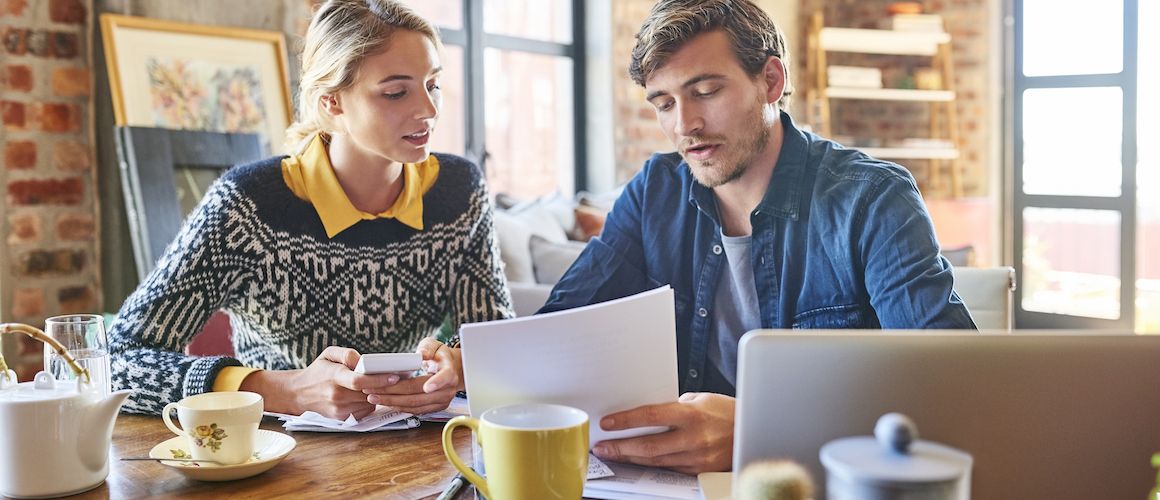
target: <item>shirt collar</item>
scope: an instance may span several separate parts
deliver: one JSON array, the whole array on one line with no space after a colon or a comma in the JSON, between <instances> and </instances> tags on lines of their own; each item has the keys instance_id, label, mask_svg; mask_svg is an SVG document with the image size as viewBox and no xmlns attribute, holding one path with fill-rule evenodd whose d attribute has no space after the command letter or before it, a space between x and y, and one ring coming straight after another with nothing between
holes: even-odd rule
<instances>
[{"instance_id":1,"label":"shirt collar","mask_svg":"<svg viewBox=\"0 0 1160 500\"><path fill-rule=\"evenodd\" d=\"M417 230L423 230L423 196L438 176L439 163L433 154L422 162L404 164L402 178L403 188L394 204L384 212L374 214L361 211L352 204L342 188L329 160L325 143L319 133L301 153L283 160L284 179L296 196L312 204L319 215L329 239L362 220L372 220L378 218L393 218L406 225Z\"/></svg>"}]
</instances>

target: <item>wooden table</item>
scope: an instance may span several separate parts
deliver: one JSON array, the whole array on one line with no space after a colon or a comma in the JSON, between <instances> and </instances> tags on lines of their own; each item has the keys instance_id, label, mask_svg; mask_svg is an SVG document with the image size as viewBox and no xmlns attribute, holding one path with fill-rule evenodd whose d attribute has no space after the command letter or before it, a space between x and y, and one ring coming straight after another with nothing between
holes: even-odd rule
<instances>
[{"instance_id":1,"label":"wooden table","mask_svg":"<svg viewBox=\"0 0 1160 500\"><path fill-rule=\"evenodd\" d=\"M123 462L120 457L145 457L153 446L174 436L165 426L161 418L123 414L118 416L113 436L110 472L104 484L93 490L71 498L215 498L265 498L285 497L316 498L320 497L406 499L434 497L440 493L456 472L444 456L441 443L442 424L426 422L416 429L368 433L332 433L286 432L297 440L296 448L275 468L253 477L229 482L202 482L188 479L171 468L155 462L141 461ZM470 457L470 432L458 431L454 443L461 456ZM284 432L280 421L266 417L260 428ZM469 487L462 490L456 499L474 498Z\"/></svg>"}]
</instances>

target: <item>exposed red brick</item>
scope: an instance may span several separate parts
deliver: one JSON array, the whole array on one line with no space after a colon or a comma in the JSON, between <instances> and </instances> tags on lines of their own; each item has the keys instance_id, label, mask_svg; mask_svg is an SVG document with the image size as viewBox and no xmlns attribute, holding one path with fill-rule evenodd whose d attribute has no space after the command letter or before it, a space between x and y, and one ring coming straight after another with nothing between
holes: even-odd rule
<instances>
[{"instance_id":1,"label":"exposed red brick","mask_svg":"<svg viewBox=\"0 0 1160 500\"><path fill-rule=\"evenodd\" d=\"M14 291L12 299L11 312L14 317L22 319L26 319L36 317L43 317L45 308L45 294L43 288L18 288Z\"/></svg>"},{"instance_id":2,"label":"exposed red brick","mask_svg":"<svg viewBox=\"0 0 1160 500\"><path fill-rule=\"evenodd\" d=\"M10 228L10 231L7 240L9 244L21 244L34 243L40 240L41 236L41 220L39 214L32 212L27 212L9 216L8 220Z\"/></svg>"},{"instance_id":3,"label":"exposed red brick","mask_svg":"<svg viewBox=\"0 0 1160 500\"><path fill-rule=\"evenodd\" d=\"M72 24L83 24L86 19L86 7L78 0L50 0L49 5L50 19L54 22Z\"/></svg>"},{"instance_id":4,"label":"exposed red brick","mask_svg":"<svg viewBox=\"0 0 1160 500\"><path fill-rule=\"evenodd\" d=\"M51 83L54 94L64 97L87 96L91 95L90 73L88 68L61 68L53 70L51 77Z\"/></svg>"},{"instance_id":5,"label":"exposed red brick","mask_svg":"<svg viewBox=\"0 0 1160 500\"><path fill-rule=\"evenodd\" d=\"M27 51L27 38L29 34L29 30L23 28L9 27L3 32L2 43L5 50L12 55L24 55Z\"/></svg>"},{"instance_id":6,"label":"exposed red brick","mask_svg":"<svg viewBox=\"0 0 1160 500\"><path fill-rule=\"evenodd\" d=\"M12 130L24 129L26 125L26 107L24 103L11 101L0 101L0 120L3 124L5 129Z\"/></svg>"},{"instance_id":7,"label":"exposed red brick","mask_svg":"<svg viewBox=\"0 0 1160 500\"><path fill-rule=\"evenodd\" d=\"M79 47L80 41L78 35L73 33L59 32L53 32L48 34L51 55L57 58L64 59L69 59L76 58L79 53Z\"/></svg>"},{"instance_id":8,"label":"exposed red brick","mask_svg":"<svg viewBox=\"0 0 1160 500\"><path fill-rule=\"evenodd\" d=\"M95 223L93 215L88 213L67 213L59 216L56 222L56 232L58 240L67 241L90 241L94 239L95 233Z\"/></svg>"},{"instance_id":9,"label":"exposed red brick","mask_svg":"<svg viewBox=\"0 0 1160 500\"><path fill-rule=\"evenodd\" d=\"M87 286L62 287L57 293L61 314L93 313L97 311L97 297L92 287Z\"/></svg>"},{"instance_id":10,"label":"exposed red brick","mask_svg":"<svg viewBox=\"0 0 1160 500\"><path fill-rule=\"evenodd\" d=\"M51 204L78 205L84 198L84 186L81 178L68 178L66 179L40 179L11 181L8 186L8 203L12 205L38 205Z\"/></svg>"},{"instance_id":11,"label":"exposed red brick","mask_svg":"<svg viewBox=\"0 0 1160 500\"><path fill-rule=\"evenodd\" d=\"M0 86L7 90L14 91L29 92L33 87L32 69L25 65L11 65L5 67L2 73L0 71Z\"/></svg>"},{"instance_id":12,"label":"exposed red brick","mask_svg":"<svg viewBox=\"0 0 1160 500\"><path fill-rule=\"evenodd\" d=\"M46 31L40 30L28 30L25 36L27 49L28 54L39 57L50 57L49 35Z\"/></svg>"},{"instance_id":13,"label":"exposed red brick","mask_svg":"<svg viewBox=\"0 0 1160 500\"><path fill-rule=\"evenodd\" d=\"M22 255L15 264L15 276L38 277L48 275L67 276L76 274L84 270L87 257L85 250L32 250Z\"/></svg>"},{"instance_id":14,"label":"exposed red brick","mask_svg":"<svg viewBox=\"0 0 1160 500\"><path fill-rule=\"evenodd\" d=\"M72 171L78 171L90 168L92 155L89 146L81 142L69 140L64 140L55 143L52 149L53 163L55 167L61 170Z\"/></svg>"},{"instance_id":15,"label":"exposed red brick","mask_svg":"<svg viewBox=\"0 0 1160 500\"><path fill-rule=\"evenodd\" d=\"M36 167L37 157L37 146L35 142L31 141L8 141L4 147L4 163L7 168L14 169L30 169Z\"/></svg>"},{"instance_id":16,"label":"exposed red brick","mask_svg":"<svg viewBox=\"0 0 1160 500\"><path fill-rule=\"evenodd\" d=\"M80 115L81 113L79 105L67 103L44 103L39 105L40 117L40 129L46 132L72 132L79 131L81 124Z\"/></svg>"},{"instance_id":17,"label":"exposed red brick","mask_svg":"<svg viewBox=\"0 0 1160 500\"><path fill-rule=\"evenodd\" d=\"M22 16L27 5L27 0L0 0L0 16L5 16L18 17Z\"/></svg>"}]
</instances>

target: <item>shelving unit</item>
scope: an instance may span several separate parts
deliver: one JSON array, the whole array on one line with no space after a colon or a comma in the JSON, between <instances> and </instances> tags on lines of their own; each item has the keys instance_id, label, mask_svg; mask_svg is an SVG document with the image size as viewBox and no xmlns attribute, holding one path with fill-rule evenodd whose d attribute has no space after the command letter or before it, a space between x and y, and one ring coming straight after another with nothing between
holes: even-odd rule
<instances>
[{"instance_id":1,"label":"shelving unit","mask_svg":"<svg viewBox=\"0 0 1160 500\"><path fill-rule=\"evenodd\" d=\"M958 117L955 104L956 94L952 88L954 82L951 55L951 35L944 32L919 32L872 29L825 27L821 12L813 15L809 37L809 70L813 76L806 94L816 121L815 126L825 137L833 137L835 127L831 111L831 99L858 101L893 101L907 103L928 103L930 119L928 139L946 139L954 147L859 147L867 155L890 160L912 160L926 163L924 191L928 194L940 194L955 197L963 196L959 157ZM943 88L939 89L838 87L828 85L828 52L912 56L930 58L931 67L938 68ZM906 166L913 169L915 162L909 161ZM944 169L947 179L943 179Z\"/></svg>"}]
</instances>

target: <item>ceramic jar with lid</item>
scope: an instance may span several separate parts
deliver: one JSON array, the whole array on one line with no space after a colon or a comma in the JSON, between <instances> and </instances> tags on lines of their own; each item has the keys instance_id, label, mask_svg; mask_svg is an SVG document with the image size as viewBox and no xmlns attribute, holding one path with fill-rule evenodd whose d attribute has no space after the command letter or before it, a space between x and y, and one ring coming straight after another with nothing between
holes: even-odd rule
<instances>
[{"instance_id":1,"label":"ceramic jar with lid","mask_svg":"<svg viewBox=\"0 0 1160 500\"><path fill-rule=\"evenodd\" d=\"M966 500L970 498L969 488L972 458L969 454L951 447L918 439L917 427L907 416L897 413L889 413L880 418L875 426L874 435L842 438L829 442L821 448L820 458L827 471L826 490L828 500Z\"/></svg>"}]
</instances>

